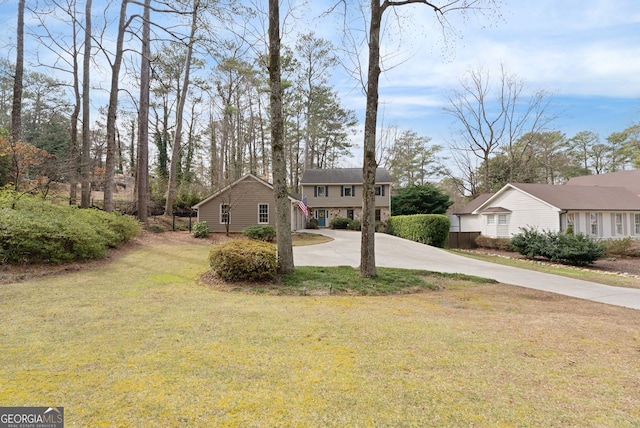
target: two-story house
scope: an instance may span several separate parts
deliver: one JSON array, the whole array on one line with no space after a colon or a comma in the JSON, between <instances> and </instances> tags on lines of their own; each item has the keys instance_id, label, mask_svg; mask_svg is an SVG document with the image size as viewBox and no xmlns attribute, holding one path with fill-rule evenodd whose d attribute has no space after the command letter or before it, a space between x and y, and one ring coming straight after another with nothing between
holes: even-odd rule
<instances>
[{"instance_id":1,"label":"two-story house","mask_svg":"<svg viewBox=\"0 0 640 428\"><path fill-rule=\"evenodd\" d=\"M340 169L307 169L304 173L301 180L302 196L309 208L310 216L318 219L318 227L328 227L332 218L339 218L362 219L363 176L361 168L342 168ZM385 168L378 168L376 172L375 199L375 212L376 220L385 223L391 213L391 176Z\"/></svg>"}]
</instances>

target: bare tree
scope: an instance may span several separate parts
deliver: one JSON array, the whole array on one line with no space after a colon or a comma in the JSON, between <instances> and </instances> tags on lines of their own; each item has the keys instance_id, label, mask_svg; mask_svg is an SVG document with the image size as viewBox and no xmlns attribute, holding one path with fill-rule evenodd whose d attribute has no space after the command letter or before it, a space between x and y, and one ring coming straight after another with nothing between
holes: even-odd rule
<instances>
[{"instance_id":1,"label":"bare tree","mask_svg":"<svg viewBox=\"0 0 640 428\"><path fill-rule=\"evenodd\" d=\"M123 56L123 49L125 32L128 25L126 13L128 4L130 0L121 0L121 4L117 34L116 47L113 60L111 63L111 85L109 95L109 101L107 113L106 133L107 132L105 169L104 210L111 213L114 209L113 195L115 184L116 142L116 126L118 102L120 72Z\"/></svg>"},{"instance_id":2,"label":"bare tree","mask_svg":"<svg viewBox=\"0 0 640 428\"><path fill-rule=\"evenodd\" d=\"M177 184L177 169L178 163L182 149L182 133L184 110L189 88L190 80L190 74L192 66L192 61L197 25L197 18L200 4L200 0L194 0L192 13L192 19L190 33L188 39L184 69L184 76L181 91L179 95L176 122L169 173L169 177L167 194L165 208L165 215L171 215L175 201Z\"/></svg>"},{"instance_id":3,"label":"bare tree","mask_svg":"<svg viewBox=\"0 0 640 428\"><path fill-rule=\"evenodd\" d=\"M92 9L92 0L87 0L85 4L85 21L83 71L82 94L82 145L80 166L81 184L81 207L86 208L90 207L91 185L91 176L92 172L91 163L91 138L90 119L91 115L90 108L90 74L92 39L92 21L91 17Z\"/></svg>"},{"instance_id":4,"label":"bare tree","mask_svg":"<svg viewBox=\"0 0 640 428\"><path fill-rule=\"evenodd\" d=\"M273 180L274 195L276 203L276 232L277 236L278 268L280 273L289 273L294 271L294 265L291 234L290 207L287 189L287 174L284 144L284 121L283 116L280 53L280 23L279 0L269 0L269 26L268 30L269 40L269 72L270 94Z\"/></svg>"},{"instance_id":5,"label":"bare tree","mask_svg":"<svg viewBox=\"0 0 640 428\"><path fill-rule=\"evenodd\" d=\"M444 108L444 111L454 117L459 124L459 140L455 145L456 150L468 151L481 160L483 192L490 192L491 156L501 147L508 155L510 180L515 176L515 167L521 163L521 159L527 152L534 140L521 141L527 135L534 136L541 132L558 115L547 115L547 108L549 101L548 93L539 90L524 101L524 82L513 75L509 75L502 66L501 73L495 93L491 85L489 73L480 68L467 71L467 76L460 81L462 89L454 91L449 97L449 106Z\"/></svg>"},{"instance_id":6,"label":"bare tree","mask_svg":"<svg viewBox=\"0 0 640 428\"><path fill-rule=\"evenodd\" d=\"M147 202L149 198L149 190L148 186L149 178L148 165L149 161L148 157L149 151L148 143L149 131L149 111L150 89L150 58L151 54L150 43L150 0L145 0L144 7L142 27L142 44L140 78L140 93L138 123L138 145L136 165L137 218L143 223L147 224L148 214Z\"/></svg>"},{"instance_id":7,"label":"bare tree","mask_svg":"<svg viewBox=\"0 0 640 428\"><path fill-rule=\"evenodd\" d=\"M434 12L441 23L445 25L445 14L452 11L459 11L463 12L480 8L484 3L495 4L495 0L456 0L444 1L440 4L425 0L370 0L370 18L368 36L368 65L366 91L366 106L364 132L363 157L363 206L360 275L364 277L376 277L375 250L375 178L377 166L376 155L376 140L379 88L379 78L381 71L381 59L380 52L382 19L385 12L391 8L399 7L413 4L426 6Z\"/></svg>"}]
</instances>

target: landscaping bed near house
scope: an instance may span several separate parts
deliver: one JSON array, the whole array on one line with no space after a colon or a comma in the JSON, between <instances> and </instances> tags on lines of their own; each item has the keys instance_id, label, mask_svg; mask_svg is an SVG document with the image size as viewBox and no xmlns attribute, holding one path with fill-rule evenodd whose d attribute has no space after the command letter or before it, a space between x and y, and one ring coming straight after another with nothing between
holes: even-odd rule
<instances>
[{"instance_id":1,"label":"landscaping bed near house","mask_svg":"<svg viewBox=\"0 0 640 428\"><path fill-rule=\"evenodd\" d=\"M617 273L633 275L640 277L640 258L636 257L631 258L613 257L603 257L592 264L579 267L583 269L593 270L595 272ZM516 252L502 250L477 248L473 250L465 250L465 252L496 256L522 260L526 260L526 257ZM535 261L543 264L546 263L550 265L554 263L541 259Z\"/></svg>"}]
</instances>

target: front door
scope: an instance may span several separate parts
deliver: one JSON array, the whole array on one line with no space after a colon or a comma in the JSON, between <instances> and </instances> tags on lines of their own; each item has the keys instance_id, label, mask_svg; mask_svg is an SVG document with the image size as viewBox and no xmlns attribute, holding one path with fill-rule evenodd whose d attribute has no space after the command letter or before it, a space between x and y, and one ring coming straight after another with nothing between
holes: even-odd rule
<instances>
[{"instance_id":1,"label":"front door","mask_svg":"<svg viewBox=\"0 0 640 428\"><path fill-rule=\"evenodd\" d=\"M318 209L317 211L316 209L316 217L318 221L318 227L325 227L327 226L326 219L327 214L327 210L322 209Z\"/></svg>"}]
</instances>

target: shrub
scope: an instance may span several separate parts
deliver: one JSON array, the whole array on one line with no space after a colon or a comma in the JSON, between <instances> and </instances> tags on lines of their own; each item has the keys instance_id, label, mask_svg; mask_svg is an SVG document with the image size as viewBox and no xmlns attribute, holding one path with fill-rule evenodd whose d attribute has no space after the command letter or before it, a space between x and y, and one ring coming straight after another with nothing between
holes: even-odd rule
<instances>
[{"instance_id":1,"label":"shrub","mask_svg":"<svg viewBox=\"0 0 640 428\"><path fill-rule=\"evenodd\" d=\"M55 205L47 201L23 194L18 198L4 190L0 195L0 262L13 263L61 263L79 260L87 260L105 257L108 248L117 247L138 234L141 226L134 218L116 213L108 213L93 209L82 209L61 205Z\"/></svg>"},{"instance_id":2,"label":"shrub","mask_svg":"<svg viewBox=\"0 0 640 428\"><path fill-rule=\"evenodd\" d=\"M307 228L310 229L317 229L319 228L318 224L318 220L315 218L310 218L307 223Z\"/></svg>"},{"instance_id":3,"label":"shrub","mask_svg":"<svg viewBox=\"0 0 640 428\"><path fill-rule=\"evenodd\" d=\"M330 228L333 229L348 229L350 224L353 221L347 218L338 217L333 219L330 222Z\"/></svg>"},{"instance_id":4,"label":"shrub","mask_svg":"<svg viewBox=\"0 0 640 428\"><path fill-rule=\"evenodd\" d=\"M438 247L444 247L448 238L450 226L450 220L445 215L425 214L417 214L419 215L397 216L393 216L388 219L387 224L387 233L403 238Z\"/></svg>"},{"instance_id":5,"label":"shrub","mask_svg":"<svg viewBox=\"0 0 640 428\"><path fill-rule=\"evenodd\" d=\"M361 229L361 221L359 220L353 219L349 224L348 228L349 230L360 231Z\"/></svg>"},{"instance_id":6,"label":"shrub","mask_svg":"<svg viewBox=\"0 0 640 428\"><path fill-rule=\"evenodd\" d=\"M603 245L593 238L580 234L569 234L558 232L545 231L541 232L534 228L521 228L521 233L516 235L512 238L511 243L513 249L529 258L541 257L555 262L559 262L577 265L583 265L592 263L605 254L605 249Z\"/></svg>"},{"instance_id":7,"label":"shrub","mask_svg":"<svg viewBox=\"0 0 640 428\"><path fill-rule=\"evenodd\" d=\"M504 251L510 251L512 248L511 243L511 239L507 238L493 238L482 235L479 235L475 240L476 245L481 248L492 249Z\"/></svg>"},{"instance_id":8,"label":"shrub","mask_svg":"<svg viewBox=\"0 0 640 428\"><path fill-rule=\"evenodd\" d=\"M606 255L610 257L633 257L633 240L629 237L622 239L608 239L601 242L604 246Z\"/></svg>"},{"instance_id":9,"label":"shrub","mask_svg":"<svg viewBox=\"0 0 640 428\"><path fill-rule=\"evenodd\" d=\"M245 228L242 232L242 234L250 239L271 242L276 238L276 232L272 226L268 225L257 225Z\"/></svg>"},{"instance_id":10,"label":"shrub","mask_svg":"<svg viewBox=\"0 0 640 428\"><path fill-rule=\"evenodd\" d=\"M211 231L210 230L208 225L206 221L201 221L203 222L195 222L192 229L192 235L196 238L207 238Z\"/></svg>"},{"instance_id":11,"label":"shrub","mask_svg":"<svg viewBox=\"0 0 640 428\"><path fill-rule=\"evenodd\" d=\"M222 244L213 246L210 251L209 258L210 265L213 273L219 277L227 281L263 281L273 279L277 273L277 264L276 249L275 245L266 242L253 240L235 240Z\"/></svg>"}]
</instances>

